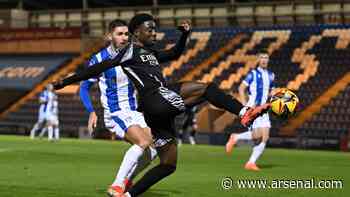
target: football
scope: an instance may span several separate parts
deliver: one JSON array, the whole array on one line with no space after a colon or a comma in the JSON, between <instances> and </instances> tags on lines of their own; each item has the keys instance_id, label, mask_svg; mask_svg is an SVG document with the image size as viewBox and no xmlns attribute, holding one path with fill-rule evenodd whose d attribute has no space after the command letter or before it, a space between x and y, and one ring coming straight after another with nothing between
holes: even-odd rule
<instances>
[{"instance_id":1,"label":"football","mask_svg":"<svg viewBox=\"0 0 350 197\"><path fill-rule=\"evenodd\" d=\"M299 99L295 93L290 90L286 88L282 88L272 95L271 100L270 98L271 108L271 113L280 118L285 119L289 118L294 115L297 109L297 107L299 103Z\"/></svg>"}]
</instances>

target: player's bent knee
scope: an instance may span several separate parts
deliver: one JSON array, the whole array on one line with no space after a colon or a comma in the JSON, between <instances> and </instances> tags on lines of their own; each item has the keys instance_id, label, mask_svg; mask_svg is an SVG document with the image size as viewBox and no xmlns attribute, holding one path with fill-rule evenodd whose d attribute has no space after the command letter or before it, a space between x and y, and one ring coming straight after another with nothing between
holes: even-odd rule
<instances>
[{"instance_id":1,"label":"player's bent knee","mask_svg":"<svg viewBox=\"0 0 350 197\"><path fill-rule=\"evenodd\" d=\"M126 134L125 135L126 140L127 140L133 144L135 144L139 146L144 149L148 147L152 144L152 135L144 129L136 125L134 125L129 127Z\"/></svg>"},{"instance_id":2,"label":"player's bent knee","mask_svg":"<svg viewBox=\"0 0 350 197\"><path fill-rule=\"evenodd\" d=\"M253 140L254 146L257 146L258 145L263 141L262 138L258 138Z\"/></svg>"},{"instance_id":3,"label":"player's bent knee","mask_svg":"<svg viewBox=\"0 0 350 197\"><path fill-rule=\"evenodd\" d=\"M267 129L268 130L264 130L262 133L262 141L266 143L268 141L269 137L269 130Z\"/></svg>"},{"instance_id":4,"label":"player's bent knee","mask_svg":"<svg viewBox=\"0 0 350 197\"><path fill-rule=\"evenodd\" d=\"M268 141L269 137L270 136L263 136L262 138L262 142L266 143Z\"/></svg>"},{"instance_id":5,"label":"player's bent knee","mask_svg":"<svg viewBox=\"0 0 350 197\"><path fill-rule=\"evenodd\" d=\"M144 149L148 148L152 143L152 139L147 139L149 138L145 139L141 139L138 144L138 145Z\"/></svg>"},{"instance_id":6,"label":"player's bent knee","mask_svg":"<svg viewBox=\"0 0 350 197\"><path fill-rule=\"evenodd\" d=\"M162 167L163 168L167 171L168 171L169 174L171 174L175 172L177 168L176 165L162 164L160 164Z\"/></svg>"},{"instance_id":7,"label":"player's bent knee","mask_svg":"<svg viewBox=\"0 0 350 197\"><path fill-rule=\"evenodd\" d=\"M213 83L211 83L207 84L209 83L196 82L196 88L199 90L205 91L210 85L211 84Z\"/></svg>"},{"instance_id":8,"label":"player's bent knee","mask_svg":"<svg viewBox=\"0 0 350 197\"><path fill-rule=\"evenodd\" d=\"M260 132L257 130L253 130L252 135L252 140L258 140L262 138L261 132Z\"/></svg>"},{"instance_id":9,"label":"player's bent knee","mask_svg":"<svg viewBox=\"0 0 350 197\"><path fill-rule=\"evenodd\" d=\"M186 92L191 92L197 94L204 94L208 87L208 85L209 84L200 82L196 82L190 81L192 82L185 82L183 85L183 90Z\"/></svg>"},{"instance_id":10,"label":"player's bent knee","mask_svg":"<svg viewBox=\"0 0 350 197\"><path fill-rule=\"evenodd\" d=\"M152 137L151 135L146 135L148 134L144 135L140 141L139 142L139 146L145 149L149 147L153 142Z\"/></svg>"}]
</instances>

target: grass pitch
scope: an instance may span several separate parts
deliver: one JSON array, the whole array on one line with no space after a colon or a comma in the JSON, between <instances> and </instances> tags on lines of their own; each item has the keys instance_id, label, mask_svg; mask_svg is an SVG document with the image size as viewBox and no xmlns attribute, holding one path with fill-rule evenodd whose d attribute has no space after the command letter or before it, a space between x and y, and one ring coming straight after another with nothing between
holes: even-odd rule
<instances>
[{"instance_id":1,"label":"grass pitch","mask_svg":"<svg viewBox=\"0 0 350 197\"><path fill-rule=\"evenodd\" d=\"M153 187L142 196L147 197L198 197L224 197L228 196L261 197L278 197L282 196L299 197L326 196L346 197L350 196L350 153L316 151L289 150L283 149L267 149L259 162L263 170L259 172L251 172L243 170L243 166L250 154L250 149L246 147L235 149L232 156L226 156L223 147L215 146L185 146L180 147L178 168L174 174ZM94 140L82 140L64 139L57 143L51 143L44 140L32 140L28 138L13 136L0 136L0 197L97 197L106 196L105 192L109 184L113 181L115 173L128 146L126 143ZM305 188L293 189L282 188L278 189L247 188L239 190L237 180L241 179L248 180L266 180L273 185L273 180L309 180L314 178L315 182L321 180L342 180L342 188L334 189ZM233 189L222 189L221 182L224 177L230 177L233 181Z\"/></svg>"}]
</instances>

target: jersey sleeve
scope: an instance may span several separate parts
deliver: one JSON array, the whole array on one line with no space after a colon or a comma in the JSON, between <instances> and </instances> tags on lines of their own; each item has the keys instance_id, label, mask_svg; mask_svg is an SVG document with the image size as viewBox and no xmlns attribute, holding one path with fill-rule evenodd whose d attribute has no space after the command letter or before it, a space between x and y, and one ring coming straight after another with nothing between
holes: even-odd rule
<instances>
[{"instance_id":1,"label":"jersey sleeve","mask_svg":"<svg viewBox=\"0 0 350 197\"><path fill-rule=\"evenodd\" d=\"M86 67L89 67L94 65L98 63L98 61L96 57L97 56L93 56L88 62ZM98 81L98 77L94 77L89 79L88 80L88 81L93 82L94 82Z\"/></svg>"},{"instance_id":2,"label":"jersey sleeve","mask_svg":"<svg viewBox=\"0 0 350 197\"><path fill-rule=\"evenodd\" d=\"M81 70L73 75L66 78L65 78L54 85L54 87L57 91L57 89L61 89L70 84L84 80L87 80L93 77L97 77L105 71L116 66L120 66L121 61L126 52L129 48L130 47L125 47L120 51L116 57L112 59L108 59L89 67L82 70Z\"/></svg>"},{"instance_id":3,"label":"jersey sleeve","mask_svg":"<svg viewBox=\"0 0 350 197\"><path fill-rule=\"evenodd\" d=\"M48 100L47 94L46 90L42 92L41 92L39 96L39 102L42 103L46 103Z\"/></svg>"},{"instance_id":4,"label":"jersey sleeve","mask_svg":"<svg viewBox=\"0 0 350 197\"><path fill-rule=\"evenodd\" d=\"M159 62L160 63L166 62L177 59L180 57L183 52L185 48L187 39L189 34L189 32L185 32L183 33L182 33L180 38L177 42L175 46L167 50L159 51L158 51L156 55Z\"/></svg>"},{"instance_id":5,"label":"jersey sleeve","mask_svg":"<svg viewBox=\"0 0 350 197\"><path fill-rule=\"evenodd\" d=\"M92 82L89 80L84 80L86 81L82 81L80 85L80 89L79 92L80 98L86 110L90 113L94 111L93 104L92 106L91 98L89 92L94 82Z\"/></svg>"},{"instance_id":6,"label":"jersey sleeve","mask_svg":"<svg viewBox=\"0 0 350 197\"><path fill-rule=\"evenodd\" d=\"M270 87L270 90L275 88L275 74L271 72L269 74L270 85L269 89Z\"/></svg>"},{"instance_id":7,"label":"jersey sleeve","mask_svg":"<svg viewBox=\"0 0 350 197\"><path fill-rule=\"evenodd\" d=\"M253 82L253 73L254 72L250 71L243 81L244 84L248 86Z\"/></svg>"}]
</instances>

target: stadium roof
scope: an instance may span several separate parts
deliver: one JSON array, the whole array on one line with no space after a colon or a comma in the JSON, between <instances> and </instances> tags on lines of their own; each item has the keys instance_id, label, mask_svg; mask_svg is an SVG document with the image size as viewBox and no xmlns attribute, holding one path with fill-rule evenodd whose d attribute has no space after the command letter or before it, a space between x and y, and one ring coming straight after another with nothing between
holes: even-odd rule
<instances>
[{"instance_id":1,"label":"stadium roof","mask_svg":"<svg viewBox=\"0 0 350 197\"><path fill-rule=\"evenodd\" d=\"M108 7L129 6L152 6L156 1L158 5L181 4L188 4L211 3L221 3L230 2L230 0L0 0L0 9L22 8L26 10L31 10L54 9L82 9L84 2L87 7L92 8L104 8Z\"/></svg>"}]
</instances>

